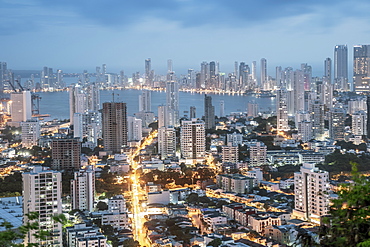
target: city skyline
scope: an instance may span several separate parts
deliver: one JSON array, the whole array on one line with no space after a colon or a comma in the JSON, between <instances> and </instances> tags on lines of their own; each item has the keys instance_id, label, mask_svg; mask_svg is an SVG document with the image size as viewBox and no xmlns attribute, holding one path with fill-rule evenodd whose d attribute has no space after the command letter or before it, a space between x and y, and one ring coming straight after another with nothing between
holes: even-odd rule
<instances>
[{"instance_id":1,"label":"city skyline","mask_svg":"<svg viewBox=\"0 0 370 247\"><path fill-rule=\"evenodd\" d=\"M103 3L93 2L76 2L72 1L52 2L39 0L10 2L2 0L1 19L3 24L0 28L0 44L3 49L1 60L6 61L14 69L39 69L45 66L71 71L87 69L92 71L96 64L108 63L108 71L118 71L122 69L130 71L144 70L144 60L150 57L153 62L152 68L164 75L167 60L172 58L174 71L184 71L204 61L221 61L221 71L232 71L234 61L245 62L250 65L252 61L258 61L263 57L267 59L269 75L275 66L289 66L298 67L302 63L310 64L319 76L323 69L323 60L328 57L333 58L333 46L346 43L349 48L349 57L352 57L352 46L360 44L367 44L370 39L370 34L366 29L366 23L370 23L370 18L366 12L370 4L365 1L312 1L308 4L304 2L248 1L236 1L233 5L221 2L167 1L152 2L144 1L115 2L109 1Z\"/></svg>"}]
</instances>

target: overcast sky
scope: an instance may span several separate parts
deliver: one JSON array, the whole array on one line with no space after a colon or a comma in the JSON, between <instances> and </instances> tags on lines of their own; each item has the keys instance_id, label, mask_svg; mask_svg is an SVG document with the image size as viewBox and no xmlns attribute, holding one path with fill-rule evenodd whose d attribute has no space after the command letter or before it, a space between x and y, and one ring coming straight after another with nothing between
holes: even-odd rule
<instances>
[{"instance_id":1,"label":"overcast sky","mask_svg":"<svg viewBox=\"0 0 370 247\"><path fill-rule=\"evenodd\" d=\"M351 65L353 45L370 43L370 1L365 0L195 0L8 0L0 0L0 61L6 61L11 69L40 69L45 66L70 72L79 72L85 69L92 73L96 66L106 63L108 72L119 72L122 68L129 74L138 71L144 72L144 59L152 58L152 68L160 73L166 72L166 59L172 59L174 69L178 74L186 72L187 68L199 69L201 61L219 61L221 72L232 72L235 61L243 61L250 65L252 61L259 61L263 57L267 59L269 74L274 76L274 66L299 68L301 63L311 63L315 75L322 75L324 58L333 56L334 46L338 44L348 44Z\"/></svg>"}]
</instances>

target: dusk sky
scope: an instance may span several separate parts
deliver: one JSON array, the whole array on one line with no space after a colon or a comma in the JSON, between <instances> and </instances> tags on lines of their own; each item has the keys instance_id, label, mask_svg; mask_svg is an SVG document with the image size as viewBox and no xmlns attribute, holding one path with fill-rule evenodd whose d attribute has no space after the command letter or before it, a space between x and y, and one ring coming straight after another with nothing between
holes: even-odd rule
<instances>
[{"instance_id":1,"label":"dusk sky","mask_svg":"<svg viewBox=\"0 0 370 247\"><path fill-rule=\"evenodd\" d=\"M263 56L268 62L268 74L273 75L275 66L299 68L301 63L310 63L313 67L313 75L322 76L323 62L326 57L333 57L334 45L341 44L348 44L351 66L353 45L370 43L370 1L366 0L247 0L147 0L126 1L122 0L107 0L103 1L85 0L0 0L0 61L8 62L8 67L14 69L33 69L40 70L45 66L70 72L80 72L84 69L94 73L95 67L105 63L109 72L118 72L123 68L128 75L136 71L144 72L144 59L152 58L152 68L159 73L165 73L167 59L172 59L175 72L185 74L188 67L199 71L201 61L220 61L220 71L227 72L233 71L234 61L243 61L250 65L252 61L259 61Z\"/></svg>"}]
</instances>

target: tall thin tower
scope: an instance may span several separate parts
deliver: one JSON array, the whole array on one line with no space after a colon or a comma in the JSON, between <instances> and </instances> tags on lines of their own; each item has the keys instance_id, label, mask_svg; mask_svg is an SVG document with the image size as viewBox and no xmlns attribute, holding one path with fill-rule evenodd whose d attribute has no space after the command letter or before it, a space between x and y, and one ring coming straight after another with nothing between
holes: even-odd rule
<instances>
[{"instance_id":1,"label":"tall thin tower","mask_svg":"<svg viewBox=\"0 0 370 247\"><path fill-rule=\"evenodd\" d=\"M121 153L122 148L127 145L127 114L126 103L118 102L104 102L103 105L102 120L103 118L103 136L104 150L108 151L112 151L114 153Z\"/></svg>"},{"instance_id":2,"label":"tall thin tower","mask_svg":"<svg viewBox=\"0 0 370 247\"><path fill-rule=\"evenodd\" d=\"M267 90L269 89L267 83L267 60L264 58L262 58L261 61L261 85L260 85L263 90Z\"/></svg>"},{"instance_id":3,"label":"tall thin tower","mask_svg":"<svg viewBox=\"0 0 370 247\"><path fill-rule=\"evenodd\" d=\"M205 95L204 102L204 106L205 124L205 129L211 129L215 127L215 115L214 111L215 111L214 107L212 104L212 97L210 96Z\"/></svg>"},{"instance_id":4,"label":"tall thin tower","mask_svg":"<svg viewBox=\"0 0 370 247\"><path fill-rule=\"evenodd\" d=\"M324 73L325 80L327 83L332 84L332 60L330 58L326 58L324 62L324 71L325 75Z\"/></svg>"},{"instance_id":5,"label":"tall thin tower","mask_svg":"<svg viewBox=\"0 0 370 247\"><path fill-rule=\"evenodd\" d=\"M338 90L348 91L350 88L348 82L348 50L347 45L336 45L334 51L334 81L335 89Z\"/></svg>"}]
</instances>

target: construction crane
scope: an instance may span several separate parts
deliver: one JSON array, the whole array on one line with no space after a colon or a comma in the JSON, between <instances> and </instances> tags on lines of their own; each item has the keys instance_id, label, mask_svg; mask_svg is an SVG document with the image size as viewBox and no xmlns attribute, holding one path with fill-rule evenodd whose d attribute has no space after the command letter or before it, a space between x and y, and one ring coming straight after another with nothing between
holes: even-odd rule
<instances>
[{"instance_id":1,"label":"construction crane","mask_svg":"<svg viewBox=\"0 0 370 247\"><path fill-rule=\"evenodd\" d=\"M37 94L31 93L31 111L33 116L41 114L40 113L40 103L41 97ZM10 80L7 80L9 84L15 93L21 92L25 91L19 80L16 79L15 81L16 81L20 89L18 91Z\"/></svg>"}]
</instances>

